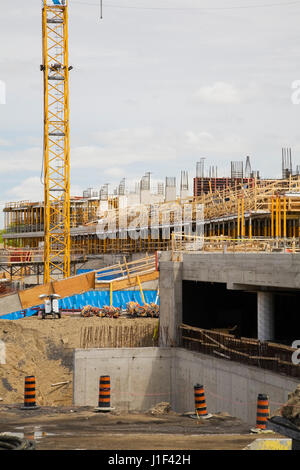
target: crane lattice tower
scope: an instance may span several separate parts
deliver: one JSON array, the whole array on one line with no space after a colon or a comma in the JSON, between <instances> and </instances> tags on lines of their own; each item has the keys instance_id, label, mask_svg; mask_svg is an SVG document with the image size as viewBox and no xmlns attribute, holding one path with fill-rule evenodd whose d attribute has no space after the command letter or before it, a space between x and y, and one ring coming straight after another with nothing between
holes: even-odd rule
<instances>
[{"instance_id":1,"label":"crane lattice tower","mask_svg":"<svg viewBox=\"0 0 300 470\"><path fill-rule=\"evenodd\" d=\"M44 80L44 283L48 282L59 277L70 277L70 174L69 151L69 72L71 68L68 63L68 1L51 0L43 0L42 18L43 30L43 63L42 68Z\"/></svg>"}]
</instances>

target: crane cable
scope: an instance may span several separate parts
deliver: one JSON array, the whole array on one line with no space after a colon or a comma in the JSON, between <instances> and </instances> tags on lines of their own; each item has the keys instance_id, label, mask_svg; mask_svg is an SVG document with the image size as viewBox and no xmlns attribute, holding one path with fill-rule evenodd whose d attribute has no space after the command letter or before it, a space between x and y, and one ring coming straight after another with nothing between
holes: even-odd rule
<instances>
[{"instance_id":1,"label":"crane cable","mask_svg":"<svg viewBox=\"0 0 300 470\"><path fill-rule=\"evenodd\" d=\"M285 2L269 3L264 4L227 6L215 7L155 7L135 6L131 6L112 4L105 4L105 8L125 9L148 10L154 10L177 11L216 11L233 10L265 8L275 7L290 6L300 5L300 0L293 0ZM95 3L73 0L72 3L75 4L79 4L89 6L99 6L99 3ZM102 6L103 8L102 0L100 0L101 16L102 19Z\"/></svg>"},{"instance_id":2,"label":"crane cable","mask_svg":"<svg viewBox=\"0 0 300 470\"><path fill-rule=\"evenodd\" d=\"M0 436L0 450L34 450L35 448L35 442L31 440L25 439L23 439L17 436L6 433L1 433Z\"/></svg>"}]
</instances>

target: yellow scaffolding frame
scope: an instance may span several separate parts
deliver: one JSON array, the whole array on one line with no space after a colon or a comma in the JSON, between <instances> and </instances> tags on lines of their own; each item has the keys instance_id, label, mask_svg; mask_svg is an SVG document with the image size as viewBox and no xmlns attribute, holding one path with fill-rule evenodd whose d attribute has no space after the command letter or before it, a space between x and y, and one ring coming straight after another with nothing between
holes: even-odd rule
<instances>
[{"instance_id":1,"label":"yellow scaffolding frame","mask_svg":"<svg viewBox=\"0 0 300 470\"><path fill-rule=\"evenodd\" d=\"M45 253L44 282L46 283L57 277L70 277L70 187L69 176L70 172L69 155L69 75L68 54L68 1L63 5L50 5L44 0L42 12L43 24L43 63L42 68L44 79L44 247Z\"/></svg>"}]
</instances>

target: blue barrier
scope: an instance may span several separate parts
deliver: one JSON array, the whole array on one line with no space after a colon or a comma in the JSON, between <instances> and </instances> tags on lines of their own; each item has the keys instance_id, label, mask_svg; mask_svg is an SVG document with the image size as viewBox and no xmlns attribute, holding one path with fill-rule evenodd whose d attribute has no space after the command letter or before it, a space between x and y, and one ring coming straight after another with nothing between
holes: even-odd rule
<instances>
[{"instance_id":1,"label":"blue barrier","mask_svg":"<svg viewBox=\"0 0 300 470\"><path fill-rule=\"evenodd\" d=\"M68 297L59 300L59 307L62 309L82 309L84 306L89 305L96 307L102 308L106 305L110 305L110 291L97 291L93 290L82 294L78 294ZM113 291L113 306L118 307L124 310L126 309L126 304L132 301L141 304L143 303L141 293L140 291ZM0 320L16 320L24 317L24 311L27 318L37 313L36 308L39 306L3 315L0 315ZM145 290L143 292L146 303L156 303L157 295L157 290ZM159 298L158 296L157 304L159 304Z\"/></svg>"},{"instance_id":2,"label":"blue barrier","mask_svg":"<svg viewBox=\"0 0 300 470\"><path fill-rule=\"evenodd\" d=\"M89 305L101 308L106 305L110 305L110 291L90 291L83 294L78 294L59 300L59 304L60 308L65 309L82 309L84 306ZM122 309L126 309L126 304L131 301L137 302L141 305L143 303L142 298L140 291L113 291L113 303L114 307L119 307ZM157 290L150 290L143 292L146 303L155 303L157 296ZM157 303L159 304L159 298Z\"/></svg>"},{"instance_id":3,"label":"blue barrier","mask_svg":"<svg viewBox=\"0 0 300 470\"><path fill-rule=\"evenodd\" d=\"M93 269L79 269L76 271L76 275L84 274L94 271Z\"/></svg>"},{"instance_id":4,"label":"blue barrier","mask_svg":"<svg viewBox=\"0 0 300 470\"><path fill-rule=\"evenodd\" d=\"M0 320L17 320L23 318L24 318L24 313L25 311L25 316L28 317L35 315L37 312L36 308L28 308L30 309L26 309L11 313L2 315L0 316Z\"/></svg>"}]
</instances>

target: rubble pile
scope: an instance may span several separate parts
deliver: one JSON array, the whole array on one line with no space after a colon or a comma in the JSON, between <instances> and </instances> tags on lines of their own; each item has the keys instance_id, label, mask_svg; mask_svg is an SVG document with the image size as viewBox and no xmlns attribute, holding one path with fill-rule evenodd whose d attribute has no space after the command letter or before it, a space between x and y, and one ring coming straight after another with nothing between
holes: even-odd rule
<instances>
[{"instance_id":1,"label":"rubble pile","mask_svg":"<svg viewBox=\"0 0 300 470\"><path fill-rule=\"evenodd\" d=\"M128 302L126 306L126 312L128 316L137 317L145 317L158 318L159 316L159 307L157 304L153 303L141 305L136 302Z\"/></svg>"},{"instance_id":2,"label":"rubble pile","mask_svg":"<svg viewBox=\"0 0 300 470\"><path fill-rule=\"evenodd\" d=\"M299 384L295 391L289 394L288 396L288 400L283 406L281 409L281 415L285 418L291 421L295 425L300 427L300 386Z\"/></svg>"},{"instance_id":3,"label":"rubble pile","mask_svg":"<svg viewBox=\"0 0 300 470\"><path fill-rule=\"evenodd\" d=\"M102 309L97 307L93 307L89 305L82 307L81 313L81 317L96 317L105 318L103 317L110 318L118 318L120 315L121 310L122 309L111 306L104 306Z\"/></svg>"}]
</instances>

